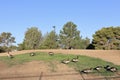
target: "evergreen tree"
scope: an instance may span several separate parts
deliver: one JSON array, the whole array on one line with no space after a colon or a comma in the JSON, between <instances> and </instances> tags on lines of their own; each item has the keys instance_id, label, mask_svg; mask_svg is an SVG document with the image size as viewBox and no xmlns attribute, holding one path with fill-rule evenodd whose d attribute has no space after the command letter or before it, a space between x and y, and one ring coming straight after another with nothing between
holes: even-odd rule
<instances>
[{"instance_id":1,"label":"evergreen tree","mask_svg":"<svg viewBox=\"0 0 120 80\"><path fill-rule=\"evenodd\" d=\"M63 49L64 48L68 48L66 49L73 48L79 49L80 47L80 42L81 38L80 35L80 31L77 30L77 25L72 22L67 22L63 27L62 31L61 29L60 32L60 36L59 34L60 39L60 43Z\"/></svg>"},{"instance_id":2,"label":"evergreen tree","mask_svg":"<svg viewBox=\"0 0 120 80\"><path fill-rule=\"evenodd\" d=\"M46 35L48 36L45 36L43 42L40 47L40 48L47 49L54 49L58 48L58 45L56 39L57 41L57 36L54 31L51 31L51 32Z\"/></svg>"},{"instance_id":3,"label":"evergreen tree","mask_svg":"<svg viewBox=\"0 0 120 80\"><path fill-rule=\"evenodd\" d=\"M95 47L95 49L106 49L104 50L109 49L120 49L120 27L106 27L108 28L103 28L100 30L96 31L94 35L93 34L93 39L92 43Z\"/></svg>"},{"instance_id":4,"label":"evergreen tree","mask_svg":"<svg viewBox=\"0 0 120 80\"><path fill-rule=\"evenodd\" d=\"M25 49L38 49L41 41L42 34L40 30L39 31L37 27L31 27L30 29L29 27L25 34L25 38L23 43L25 44Z\"/></svg>"}]
</instances>

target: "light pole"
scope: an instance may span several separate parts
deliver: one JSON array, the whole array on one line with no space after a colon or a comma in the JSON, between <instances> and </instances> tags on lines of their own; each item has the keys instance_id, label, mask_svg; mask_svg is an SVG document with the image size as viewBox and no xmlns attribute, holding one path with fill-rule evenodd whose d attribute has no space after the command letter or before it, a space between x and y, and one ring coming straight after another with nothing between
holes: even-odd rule
<instances>
[{"instance_id":1,"label":"light pole","mask_svg":"<svg viewBox=\"0 0 120 80\"><path fill-rule=\"evenodd\" d=\"M54 34L55 32L55 28L57 27L53 26L54 30Z\"/></svg>"},{"instance_id":2,"label":"light pole","mask_svg":"<svg viewBox=\"0 0 120 80\"><path fill-rule=\"evenodd\" d=\"M53 26L54 30L54 35L55 47L56 49L56 41L55 30L55 28L57 27Z\"/></svg>"}]
</instances>

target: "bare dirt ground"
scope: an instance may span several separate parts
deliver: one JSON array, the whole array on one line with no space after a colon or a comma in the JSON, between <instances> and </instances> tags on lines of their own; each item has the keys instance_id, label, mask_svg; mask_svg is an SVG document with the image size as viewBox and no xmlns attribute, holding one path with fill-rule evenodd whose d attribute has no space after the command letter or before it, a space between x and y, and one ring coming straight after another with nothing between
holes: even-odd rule
<instances>
[{"instance_id":1,"label":"bare dirt ground","mask_svg":"<svg viewBox=\"0 0 120 80\"><path fill-rule=\"evenodd\" d=\"M42 61L33 61L31 62L25 63L21 65L17 65L12 67L7 67L6 64L5 64L2 62L0 62L0 80L5 80L3 79L7 80L75 80L73 79L77 80L81 78L79 74L79 72L77 72L73 69L64 64L61 63L61 64L57 62L54 63L56 63L56 67L55 68L51 67L48 66L51 65ZM44 76L42 77L41 78L43 79L40 79L40 76ZM77 75L74 75L75 74Z\"/></svg>"},{"instance_id":2,"label":"bare dirt ground","mask_svg":"<svg viewBox=\"0 0 120 80\"><path fill-rule=\"evenodd\" d=\"M4 63L0 61L0 80L86 80L83 78L85 77L86 78L88 79L93 78L93 77L94 76L88 75L84 75L84 77L81 75L80 76L79 72L73 71L75 70L71 68L64 64L61 64L57 62L54 63L56 63L56 67L55 68L51 67L48 66L51 65L42 61L34 61L22 64L23 65L17 65L10 67L9 67ZM12 52L10 53L14 55L21 54L32 52L54 52L55 54L59 53L70 54L80 55L84 55L97 58L103 59L103 60L111 62L117 65L120 65L120 50L63 50L59 49L61 50L30 50L20 51ZM2 54L0 54L0 56L5 56L8 54L6 53ZM120 79L110 79L113 80L120 80ZM99 79L102 80L107 80L105 79ZM94 77L95 78L95 75Z\"/></svg>"}]
</instances>

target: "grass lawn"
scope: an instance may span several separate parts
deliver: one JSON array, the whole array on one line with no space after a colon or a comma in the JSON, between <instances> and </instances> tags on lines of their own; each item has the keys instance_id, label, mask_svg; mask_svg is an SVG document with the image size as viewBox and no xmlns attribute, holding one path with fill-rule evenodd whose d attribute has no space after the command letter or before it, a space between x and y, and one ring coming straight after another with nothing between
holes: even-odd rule
<instances>
[{"instance_id":1,"label":"grass lawn","mask_svg":"<svg viewBox=\"0 0 120 80\"><path fill-rule=\"evenodd\" d=\"M18 64L22 64L26 62L35 61L40 61L38 60L45 61L51 64L50 66L53 68L56 68L54 61L56 61L60 63L62 63L60 62L64 59L69 59L67 58L71 59L77 56L77 55L68 54L63 54L59 53L52 56L51 56L46 53L36 52L36 55L34 56L29 56L29 53L17 55L15 55L13 59L11 59L6 56L4 56L0 57L0 61L2 61L6 63L7 64L9 65L7 66L13 66ZM115 65L109 62L107 62L97 58L93 58L85 56L78 55L79 56L79 61L75 63L73 62L68 63L70 64L65 64L67 65L74 68L74 69L78 71L81 70L88 68L93 68L97 66L103 66L103 67L107 65L113 66L118 68L118 70L120 70L120 66ZM108 72L103 69L101 72L101 75L113 75L113 74L112 72ZM95 71L94 71L94 72L98 73Z\"/></svg>"}]
</instances>

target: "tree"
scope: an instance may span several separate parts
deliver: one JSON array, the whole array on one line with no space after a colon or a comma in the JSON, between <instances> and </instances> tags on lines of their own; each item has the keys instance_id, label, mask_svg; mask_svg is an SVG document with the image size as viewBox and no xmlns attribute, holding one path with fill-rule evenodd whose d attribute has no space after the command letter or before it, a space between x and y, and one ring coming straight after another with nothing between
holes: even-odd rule
<instances>
[{"instance_id":1,"label":"tree","mask_svg":"<svg viewBox=\"0 0 120 80\"><path fill-rule=\"evenodd\" d=\"M90 40L87 36L85 39L81 39L80 44L81 48L83 49L87 49L87 48L90 44Z\"/></svg>"},{"instance_id":2,"label":"tree","mask_svg":"<svg viewBox=\"0 0 120 80\"><path fill-rule=\"evenodd\" d=\"M0 45L2 42L2 37L0 35Z\"/></svg>"},{"instance_id":3,"label":"tree","mask_svg":"<svg viewBox=\"0 0 120 80\"><path fill-rule=\"evenodd\" d=\"M63 27L62 31L61 29L60 32L60 36L59 34L60 39L60 43L63 48L68 48L66 49L73 48L78 48L76 49L80 48L80 42L81 38L80 35L80 31L77 30L77 25L72 22L67 22Z\"/></svg>"},{"instance_id":4,"label":"tree","mask_svg":"<svg viewBox=\"0 0 120 80\"><path fill-rule=\"evenodd\" d=\"M94 35L93 34L93 39L92 43L95 47L95 49L106 49L104 50L109 49L120 49L120 27L106 27L108 28L103 28L100 30L96 31Z\"/></svg>"},{"instance_id":5,"label":"tree","mask_svg":"<svg viewBox=\"0 0 120 80\"><path fill-rule=\"evenodd\" d=\"M58 48L58 45L56 39L57 41L57 36L54 31L51 31L51 32L47 34L44 38L44 40L40 47L40 48L45 49L54 49Z\"/></svg>"},{"instance_id":6,"label":"tree","mask_svg":"<svg viewBox=\"0 0 120 80\"><path fill-rule=\"evenodd\" d=\"M10 48L12 45L12 43L15 43L15 37L12 37L12 34L8 32L3 32L3 34L2 32L0 36L1 42L1 44L5 47L7 47L8 54L11 49Z\"/></svg>"},{"instance_id":7,"label":"tree","mask_svg":"<svg viewBox=\"0 0 120 80\"><path fill-rule=\"evenodd\" d=\"M24 50L25 50L25 42L18 44L18 49L19 51Z\"/></svg>"},{"instance_id":8,"label":"tree","mask_svg":"<svg viewBox=\"0 0 120 80\"><path fill-rule=\"evenodd\" d=\"M41 41L42 34L40 30L39 31L37 27L30 27L32 28L28 28L25 34L25 38L23 43L25 44L25 49L38 49Z\"/></svg>"}]
</instances>

